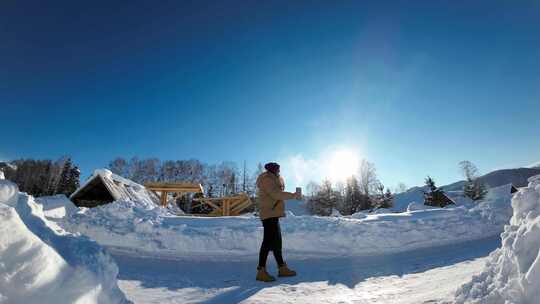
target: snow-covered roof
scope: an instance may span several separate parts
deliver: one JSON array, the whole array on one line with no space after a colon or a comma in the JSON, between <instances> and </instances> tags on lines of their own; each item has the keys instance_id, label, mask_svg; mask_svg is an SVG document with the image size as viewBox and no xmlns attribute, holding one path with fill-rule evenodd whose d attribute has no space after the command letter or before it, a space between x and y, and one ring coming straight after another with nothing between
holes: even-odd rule
<instances>
[{"instance_id":1,"label":"snow-covered roof","mask_svg":"<svg viewBox=\"0 0 540 304\"><path fill-rule=\"evenodd\" d=\"M81 191L82 191L95 181L96 179L100 179L107 189L115 201L120 200L127 201L129 200L139 202L146 204L155 204L159 203L157 196L143 186L128 179L113 173L107 169L97 169L90 178L77 189L70 197L72 200L78 196Z\"/></svg>"}]
</instances>

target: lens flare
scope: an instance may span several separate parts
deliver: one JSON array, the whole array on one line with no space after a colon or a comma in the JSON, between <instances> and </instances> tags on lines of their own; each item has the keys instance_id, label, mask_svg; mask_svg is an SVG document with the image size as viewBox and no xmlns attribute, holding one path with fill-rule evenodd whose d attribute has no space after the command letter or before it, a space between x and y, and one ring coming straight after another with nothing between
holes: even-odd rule
<instances>
[{"instance_id":1,"label":"lens flare","mask_svg":"<svg viewBox=\"0 0 540 304\"><path fill-rule=\"evenodd\" d=\"M359 156L352 151L348 149L343 149L335 151L331 156L328 165L329 167L329 178L334 182L343 182L349 177L357 173L360 165L360 160Z\"/></svg>"}]
</instances>

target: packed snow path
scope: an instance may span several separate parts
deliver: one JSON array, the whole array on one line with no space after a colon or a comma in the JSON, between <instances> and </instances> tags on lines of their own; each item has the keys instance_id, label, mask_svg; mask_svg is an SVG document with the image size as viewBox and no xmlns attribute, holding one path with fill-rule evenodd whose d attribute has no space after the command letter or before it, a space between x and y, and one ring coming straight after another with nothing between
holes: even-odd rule
<instances>
[{"instance_id":1,"label":"packed snow path","mask_svg":"<svg viewBox=\"0 0 540 304\"><path fill-rule=\"evenodd\" d=\"M478 241L473 241L433 248L410 251L396 254L366 257L319 259L289 260L290 266L299 272L299 276L291 278L279 278L275 283L263 283L254 281L256 260L219 260L209 261L160 259L155 257L132 256L118 253L113 255L120 268L119 285L129 299L137 303L289 303L353 303L357 304L370 303L444 303L453 299L454 291L474 275L479 273L484 265L486 256L500 245L500 237L492 237ZM268 267L272 274L276 272L273 258L270 255Z\"/></svg>"}]
</instances>

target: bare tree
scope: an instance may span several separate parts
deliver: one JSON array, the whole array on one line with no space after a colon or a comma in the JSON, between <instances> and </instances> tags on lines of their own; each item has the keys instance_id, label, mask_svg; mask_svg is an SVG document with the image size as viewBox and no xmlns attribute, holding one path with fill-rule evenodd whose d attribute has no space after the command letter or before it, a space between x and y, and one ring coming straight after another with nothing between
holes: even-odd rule
<instances>
[{"instance_id":1,"label":"bare tree","mask_svg":"<svg viewBox=\"0 0 540 304\"><path fill-rule=\"evenodd\" d=\"M400 181L396 187L395 192L396 193L402 193L407 191L407 187L405 183L401 182Z\"/></svg>"},{"instance_id":2,"label":"bare tree","mask_svg":"<svg viewBox=\"0 0 540 304\"><path fill-rule=\"evenodd\" d=\"M368 196L373 194L376 192L376 188L379 182L377 178L375 165L372 163L364 159L361 163L359 171L359 175L360 189L362 193Z\"/></svg>"},{"instance_id":3,"label":"bare tree","mask_svg":"<svg viewBox=\"0 0 540 304\"><path fill-rule=\"evenodd\" d=\"M462 173L466 179L466 182L463 188L464 194L468 197L472 199L473 201L477 201L483 199L487 193L487 190L485 184L481 182L478 178L478 170L476 166L472 162L468 161L461 161L459 164L460 170L461 168Z\"/></svg>"}]
</instances>

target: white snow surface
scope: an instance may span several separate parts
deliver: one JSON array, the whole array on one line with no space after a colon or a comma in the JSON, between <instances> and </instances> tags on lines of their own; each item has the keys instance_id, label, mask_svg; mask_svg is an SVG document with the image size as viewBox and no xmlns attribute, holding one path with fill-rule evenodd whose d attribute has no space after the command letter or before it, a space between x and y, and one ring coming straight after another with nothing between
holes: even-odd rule
<instances>
[{"instance_id":1,"label":"white snow surface","mask_svg":"<svg viewBox=\"0 0 540 304\"><path fill-rule=\"evenodd\" d=\"M482 273L473 277L472 281L462 286L456 293L456 303L497 304L515 303L530 304L536 304L540 302L540 175L529 178L529 187L523 188L513 196L512 205L514 212L512 217L501 236L503 246L492 253Z\"/></svg>"},{"instance_id":2,"label":"white snow surface","mask_svg":"<svg viewBox=\"0 0 540 304\"><path fill-rule=\"evenodd\" d=\"M491 238L438 247L424 249L389 255L379 255L368 257L341 257L301 259L291 259L286 256L289 266L298 272L298 276L289 278L278 278L274 283L263 283L254 281L256 260L207 260L199 261L189 258L162 259L154 257L127 255L123 254L114 256L120 268L119 285L131 300L137 303L160 303L251 304L314 303L373 304L391 304L451 303L456 289L481 271L485 263L486 256L497 247L500 239L496 236ZM269 256L268 271L275 276L277 270L274 259Z\"/></svg>"},{"instance_id":3,"label":"white snow surface","mask_svg":"<svg viewBox=\"0 0 540 304\"><path fill-rule=\"evenodd\" d=\"M0 179L0 203L2 203L6 205L12 206L16 205L18 198L19 191L18 186L14 183L8 180L2 179Z\"/></svg>"},{"instance_id":4,"label":"white snow surface","mask_svg":"<svg viewBox=\"0 0 540 304\"><path fill-rule=\"evenodd\" d=\"M295 216L291 213L280 222L287 254L294 256L364 256L376 254L399 252L415 249L449 244L499 235L511 216L510 193L499 193L472 207L460 206L441 209L418 210L400 213L369 214L360 216L321 217L315 216ZM113 203L89 209L84 209L58 222L68 231L79 232L114 250L144 253L153 255L178 256L190 256L199 258L252 256L257 254L263 234L260 220L251 214L233 217L210 218L187 216L175 216L158 206L132 201L118 201Z\"/></svg>"},{"instance_id":5,"label":"white snow surface","mask_svg":"<svg viewBox=\"0 0 540 304\"><path fill-rule=\"evenodd\" d=\"M70 234L45 218L41 205L36 203L32 196L22 193L13 194L14 186L3 179L0 184L0 303L77 303L81 304L108 303L130 303L118 287L116 278L118 273L118 268L110 256L95 242L84 236Z\"/></svg>"},{"instance_id":6,"label":"white snow surface","mask_svg":"<svg viewBox=\"0 0 540 304\"><path fill-rule=\"evenodd\" d=\"M66 216L69 216L73 213L78 211L78 208L63 194L57 194L59 195L48 196L44 196L35 198L36 202L42 205L43 209L44 215L49 218L62 218Z\"/></svg>"}]
</instances>

